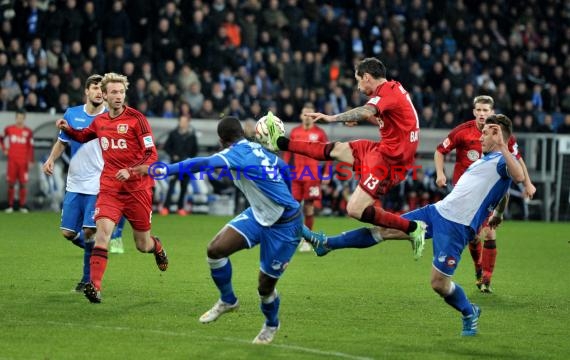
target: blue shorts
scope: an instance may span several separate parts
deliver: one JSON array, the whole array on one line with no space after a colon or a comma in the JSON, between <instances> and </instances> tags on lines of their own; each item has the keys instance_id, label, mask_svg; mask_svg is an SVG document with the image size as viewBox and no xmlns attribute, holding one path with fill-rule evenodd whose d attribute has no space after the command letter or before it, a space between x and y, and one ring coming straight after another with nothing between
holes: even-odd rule
<instances>
[{"instance_id":1,"label":"blue shorts","mask_svg":"<svg viewBox=\"0 0 570 360\"><path fill-rule=\"evenodd\" d=\"M241 234L246 239L249 249L260 244L260 270L267 275L274 278L280 278L288 265L299 244L302 231L303 221L302 215L288 222L267 227L261 225L255 220L252 209L248 208L229 222L228 225Z\"/></svg>"},{"instance_id":2,"label":"blue shorts","mask_svg":"<svg viewBox=\"0 0 570 360\"><path fill-rule=\"evenodd\" d=\"M83 227L94 228L96 227L94 217L95 207L97 196L71 192L66 192L64 199L61 217L61 223L60 228L78 233Z\"/></svg>"},{"instance_id":3,"label":"blue shorts","mask_svg":"<svg viewBox=\"0 0 570 360\"><path fill-rule=\"evenodd\" d=\"M423 221L428 225L426 238L433 238L433 266L439 271L445 275L449 276L453 275L461 259L461 255L465 247L475 236L474 230L465 225L459 224L444 218L439 214L434 205L428 205L419 209L403 214L402 217L411 220L419 220Z\"/></svg>"}]
</instances>

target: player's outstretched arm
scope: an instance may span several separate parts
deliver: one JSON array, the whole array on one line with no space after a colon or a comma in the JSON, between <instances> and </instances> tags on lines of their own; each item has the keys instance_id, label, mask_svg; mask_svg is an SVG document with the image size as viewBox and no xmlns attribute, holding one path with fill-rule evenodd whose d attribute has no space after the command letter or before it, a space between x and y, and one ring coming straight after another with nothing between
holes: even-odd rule
<instances>
[{"instance_id":1,"label":"player's outstretched arm","mask_svg":"<svg viewBox=\"0 0 570 360\"><path fill-rule=\"evenodd\" d=\"M97 138L96 133L92 127L93 123L88 127L80 130L74 129L70 126L66 120L62 119L58 119L56 122L56 127L65 132L69 137L78 142L83 143L87 142L93 139Z\"/></svg>"},{"instance_id":2,"label":"player's outstretched arm","mask_svg":"<svg viewBox=\"0 0 570 360\"><path fill-rule=\"evenodd\" d=\"M212 169L228 167L227 163L225 162L223 158L217 155L213 155L208 157L202 157L190 158L183 161L171 164L167 166L167 174L172 175L170 174L188 173L188 174L206 171Z\"/></svg>"}]
</instances>

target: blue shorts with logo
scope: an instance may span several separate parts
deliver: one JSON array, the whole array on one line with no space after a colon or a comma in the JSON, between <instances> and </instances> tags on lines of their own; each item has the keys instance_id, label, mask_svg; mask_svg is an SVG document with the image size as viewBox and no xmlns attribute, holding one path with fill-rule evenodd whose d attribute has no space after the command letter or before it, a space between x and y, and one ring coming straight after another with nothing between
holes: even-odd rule
<instances>
[{"instance_id":1,"label":"blue shorts with logo","mask_svg":"<svg viewBox=\"0 0 570 360\"><path fill-rule=\"evenodd\" d=\"M84 227L92 228L96 227L94 218L94 214L97 195L91 195L72 192L66 192L63 203L60 228L63 229L72 231L77 233Z\"/></svg>"},{"instance_id":2,"label":"blue shorts with logo","mask_svg":"<svg viewBox=\"0 0 570 360\"><path fill-rule=\"evenodd\" d=\"M461 255L465 247L472 240L475 235L474 231L470 227L448 220L441 216L434 205L428 205L419 209L403 214L402 217L411 220L419 220L423 221L428 225L426 238L433 238L433 266L439 271L445 275L449 276L453 275L461 259Z\"/></svg>"},{"instance_id":3,"label":"blue shorts with logo","mask_svg":"<svg viewBox=\"0 0 570 360\"><path fill-rule=\"evenodd\" d=\"M228 225L241 234L246 239L249 249L260 244L260 270L269 276L275 278L280 278L288 265L298 246L302 232L303 220L302 216L297 216L290 221L282 223L277 223L271 226L263 226L257 222L254 217L252 208L248 208L229 222Z\"/></svg>"}]
</instances>

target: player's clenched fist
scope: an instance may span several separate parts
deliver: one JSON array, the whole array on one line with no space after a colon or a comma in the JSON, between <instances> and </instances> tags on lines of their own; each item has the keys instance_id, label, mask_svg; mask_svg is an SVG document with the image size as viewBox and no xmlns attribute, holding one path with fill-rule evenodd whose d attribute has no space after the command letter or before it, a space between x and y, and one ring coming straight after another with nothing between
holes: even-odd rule
<instances>
[{"instance_id":1,"label":"player's clenched fist","mask_svg":"<svg viewBox=\"0 0 570 360\"><path fill-rule=\"evenodd\" d=\"M56 127L60 129L61 130L67 130L69 127L68 122L66 120L62 119L58 119L57 121L56 119Z\"/></svg>"}]
</instances>

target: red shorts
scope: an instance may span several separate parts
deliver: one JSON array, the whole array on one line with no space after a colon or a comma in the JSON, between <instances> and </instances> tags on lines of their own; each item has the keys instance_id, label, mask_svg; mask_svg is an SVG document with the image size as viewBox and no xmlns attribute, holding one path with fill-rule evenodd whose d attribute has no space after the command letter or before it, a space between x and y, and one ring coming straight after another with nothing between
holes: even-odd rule
<instances>
[{"instance_id":1,"label":"red shorts","mask_svg":"<svg viewBox=\"0 0 570 360\"><path fill-rule=\"evenodd\" d=\"M17 182L24 184L28 182L28 168L29 164L27 161L21 162L23 161L8 161L7 166L7 182L10 184L14 184Z\"/></svg>"},{"instance_id":2,"label":"red shorts","mask_svg":"<svg viewBox=\"0 0 570 360\"><path fill-rule=\"evenodd\" d=\"M100 192L97 199L95 213L95 220L102 218L107 218L111 220L115 223L119 222L120 218L124 215L131 225L134 230L142 232L147 231L151 229L152 206L152 189L148 189L129 193L120 193L104 191Z\"/></svg>"},{"instance_id":3,"label":"red shorts","mask_svg":"<svg viewBox=\"0 0 570 360\"><path fill-rule=\"evenodd\" d=\"M376 198L381 195L385 195L389 190L406 178L408 167L412 164L396 164L386 160L384 155L380 150L380 143L368 140L358 140L349 142L354 160L353 169L355 176L359 176L359 187L374 198Z\"/></svg>"},{"instance_id":4,"label":"red shorts","mask_svg":"<svg viewBox=\"0 0 570 360\"><path fill-rule=\"evenodd\" d=\"M300 202L304 200L316 200L321 199L322 194L321 193L321 180L309 181L300 181L292 180L292 194L295 199Z\"/></svg>"}]
</instances>

